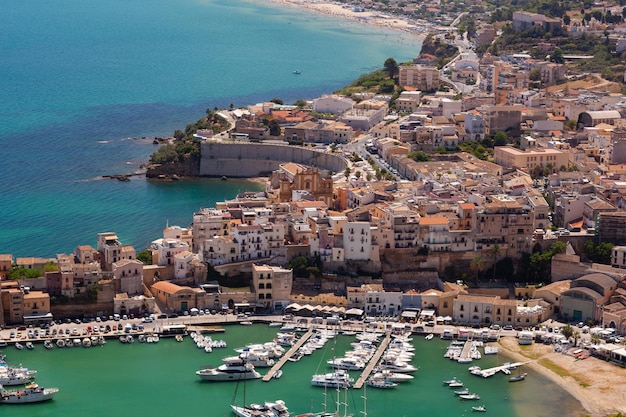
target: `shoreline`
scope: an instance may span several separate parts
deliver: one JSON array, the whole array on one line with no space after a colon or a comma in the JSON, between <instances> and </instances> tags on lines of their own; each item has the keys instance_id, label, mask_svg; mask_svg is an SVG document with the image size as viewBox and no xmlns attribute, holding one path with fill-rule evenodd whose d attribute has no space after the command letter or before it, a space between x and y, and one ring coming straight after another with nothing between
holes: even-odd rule
<instances>
[{"instance_id":1,"label":"shoreline","mask_svg":"<svg viewBox=\"0 0 626 417\"><path fill-rule=\"evenodd\" d=\"M372 26L384 29L388 29L401 32L414 37L422 41L432 29L430 24L424 20L418 23L423 27L424 31L416 31L418 25L410 23L405 17L389 16L384 16L378 12L365 10L357 12L352 9L346 8L339 4L327 1L285 0L269 0L275 5L284 6L309 11L313 13L325 15L360 23L366 26Z\"/></svg>"},{"instance_id":2,"label":"shoreline","mask_svg":"<svg viewBox=\"0 0 626 417\"><path fill-rule=\"evenodd\" d=\"M515 337L504 337L498 344L504 355L518 362L528 362L526 366L547 378L567 392L580 403L588 415L595 417L604 417L626 410L626 395L620 388L626 379L626 369L591 356L585 360L579 360L566 354L554 352L552 345L545 345L536 343L526 346L519 346Z\"/></svg>"}]
</instances>

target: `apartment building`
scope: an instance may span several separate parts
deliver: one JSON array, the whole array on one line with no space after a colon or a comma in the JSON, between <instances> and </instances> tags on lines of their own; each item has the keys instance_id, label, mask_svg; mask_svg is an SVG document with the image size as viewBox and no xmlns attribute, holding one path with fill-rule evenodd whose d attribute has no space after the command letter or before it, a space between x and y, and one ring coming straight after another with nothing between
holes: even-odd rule
<instances>
[{"instance_id":1,"label":"apartment building","mask_svg":"<svg viewBox=\"0 0 626 417\"><path fill-rule=\"evenodd\" d=\"M421 65L412 65L408 66L399 66L399 84L403 87L412 87L418 90L427 91L432 91L438 89L440 85L439 72L436 67L429 67Z\"/></svg>"},{"instance_id":2,"label":"apartment building","mask_svg":"<svg viewBox=\"0 0 626 417\"><path fill-rule=\"evenodd\" d=\"M531 174L536 167L543 169L549 165L553 171L557 170L562 166L569 167L569 153L553 148L536 148L523 151L519 149L508 146L496 146L494 149L494 155L495 163L509 169L519 169Z\"/></svg>"},{"instance_id":3,"label":"apartment building","mask_svg":"<svg viewBox=\"0 0 626 417\"><path fill-rule=\"evenodd\" d=\"M119 240L116 233L112 232L106 232L102 233L99 233L97 241L98 243L97 248L101 256L101 266L103 271L112 271L113 264L122 260L132 260L136 259L136 253L134 247L131 245L124 245Z\"/></svg>"},{"instance_id":4,"label":"apartment building","mask_svg":"<svg viewBox=\"0 0 626 417\"><path fill-rule=\"evenodd\" d=\"M256 305L262 308L276 310L282 309L289 305L293 279L293 271L282 267L252 264L252 285L254 289L255 299Z\"/></svg>"}]
</instances>

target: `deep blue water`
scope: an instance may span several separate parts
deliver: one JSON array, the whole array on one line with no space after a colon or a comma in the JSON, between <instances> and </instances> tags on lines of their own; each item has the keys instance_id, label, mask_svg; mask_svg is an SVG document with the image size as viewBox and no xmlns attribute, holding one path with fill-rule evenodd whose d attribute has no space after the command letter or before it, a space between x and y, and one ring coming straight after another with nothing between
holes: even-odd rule
<instances>
[{"instance_id":1,"label":"deep blue water","mask_svg":"<svg viewBox=\"0 0 626 417\"><path fill-rule=\"evenodd\" d=\"M61 2L38 0L23 2L0 0L0 135L0 252L21 256L51 256L72 251L79 244L95 244L97 232L117 231L123 241L142 249L147 242L159 237L166 223L188 226L194 211L254 186L242 182L192 181L165 184L136 179L126 183L113 180L95 180L102 175L135 172L155 149L150 140L128 140L132 137L166 136L203 116L205 108L241 106L280 97L286 104L332 92L392 57L401 63L419 54L419 41L406 35L294 9L256 2L203 0L68 0ZM302 75L292 74L298 68Z\"/></svg>"}]
</instances>

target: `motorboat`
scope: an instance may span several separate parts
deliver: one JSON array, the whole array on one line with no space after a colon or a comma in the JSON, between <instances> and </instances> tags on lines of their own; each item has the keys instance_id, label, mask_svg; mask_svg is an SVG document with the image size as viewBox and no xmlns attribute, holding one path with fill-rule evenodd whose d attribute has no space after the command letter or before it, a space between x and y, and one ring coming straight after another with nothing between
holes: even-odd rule
<instances>
[{"instance_id":1,"label":"motorboat","mask_svg":"<svg viewBox=\"0 0 626 417\"><path fill-rule=\"evenodd\" d=\"M465 394L459 395L459 399L460 398L464 400L479 400L480 398L480 396L479 395L475 393L470 393L472 394Z\"/></svg>"},{"instance_id":2,"label":"motorboat","mask_svg":"<svg viewBox=\"0 0 626 417\"><path fill-rule=\"evenodd\" d=\"M483 405L479 406L474 406L472 407L472 411L482 412L486 412L487 410L485 406Z\"/></svg>"},{"instance_id":3,"label":"motorboat","mask_svg":"<svg viewBox=\"0 0 626 417\"><path fill-rule=\"evenodd\" d=\"M252 404L241 407L235 405L231 405L232 410L238 417L289 417L289 412L283 400L278 400L274 402L266 402L262 404Z\"/></svg>"},{"instance_id":4,"label":"motorboat","mask_svg":"<svg viewBox=\"0 0 626 417\"><path fill-rule=\"evenodd\" d=\"M432 340L434 338L434 334L432 333L429 334L425 336L425 340Z\"/></svg>"},{"instance_id":5,"label":"motorboat","mask_svg":"<svg viewBox=\"0 0 626 417\"><path fill-rule=\"evenodd\" d=\"M35 375L35 371L25 371L9 368L8 370L0 372L0 386L8 386L23 385L29 383Z\"/></svg>"},{"instance_id":6,"label":"motorboat","mask_svg":"<svg viewBox=\"0 0 626 417\"><path fill-rule=\"evenodd\" d=\"M382 360L379 365L379 370L389 370L394 372L405 373L412 373L417 371L416 367L405 362L396 360Z\"/></svg>"},{"instance_id":7,"label":"motorboat","mask_svg":"<svg viewBox=\"0 0 626 417\"><path fill-rule=\"evenodd\" d=\"M73 339L72 343L74 347L78 347L82 346L82 342L81 339L77 338L76 338L74 339Z\"/></svg>"},{"instance_id":8,"label":"motorboat","mask_svg":"<svg viewBox=\"0 0 626 417\"><path fill-rule=\"evenodd\" d=\"M61 348L65 347L65 340L63 339L57 339L56 343L57 347Z\"/></svg>"},{"instance_id":9,"label":"motorboat","mask_svg":"<svg viewBox=\"0 0 626 417\"><path fill-rule=\"evenodd\" d=\"M183 335L177 335L176 334L175 339L177 342L182 342L183 340Z\"/></svg>"},{"instance_id":10,"label":"motorboat","mask_svg":"<svg viewBox=\"0 0 626 417\"><path fill-rule=\"evenodd\" d=\"M86 348L88 348L92 346L92 342L91 339L86 337L82 341L82 346Z\"/></svg>"},{"instance_id":11,"label":"motorboat","mask_svg":"<svg viewBox=\"0 0 626 417\"><path fill-rule=\"evenodd\" d=\"M275 362L273 359L271 359L266 355L259 354L251 352L246 352L238 354L240 356L235 356L224 359L229 360L238 358L243 359L246 363L251 364L256 368L265 368L273 366Z\"/></svg>"},{"instance_id":12,"label":"motorboat","mask_svg":"<svg viewBox=\"0 0 626 417\"><path fill-rule=\"evenodd\" d=\"M331 366L336 369L349 370L363 370L365 367L365 362L355 357L344 357L342 358L337 358L327 361L327 364Z\"/></svg>"},{"instance_id":13,"label":"motorboat","mask_svg":"<svg viewBox=\"0 0 626 417\"><path fill-rule=\"evenodd\" d=\"M242 359L238 357L232 357L228 358L225 358L225 363L216 368L206 368L195 372L204 381L236 381L254 379L260 378L261 376L255 369L253 365L247 363Z\"/></svg>"},{"instance_id":14,"label":"motorboat","mask_svg":"<svg viewBox=\"0 0 626 417\"><path fill-rule=\"evenodd\" d=\"M459 388L464 386L464 384L462 382L457 380L457 381L452 382L449 384L447 385L451 388Z\"/></svg>"},{"instance_id":15,"label":"motorboat","mask_svg":"<svg viewBox=\"0 0 626 417\"><path fill-rule=\"evenodd\" d=\"M1 403L15 404L28 403L33 403L51 400L55 394L59 391L58 388L46 388L40 387L36 384L30 384L19 390L3 390L0 399Z\"/></svg>"},{"instance_id":16,"label":"motorboat","mask_svg":"<svg viewBox=\"0 0 626 417\"><path fill-rule=\"evenodd\" d=\"M372 378L382 378L394 382L406 382L414 379L414 376L406 373L400 373L392 372L388 370L382 370L373 374Z\"/></svg>"},{"instance_id":17,"label":"motorboat","mask_svg":"<svg viewBox=\"0 0 626 417\"><path fill-rule=\"evenodd\" d=\"M368 385L373 387L383 389L387 389L397 387L398 383L382 378L370 378L366 381Z\"/></svg>"},{"instance_id":18,"label":"motorboat","mask_svg":"<svg viewBox=\"0 0 626 417\"><path fill-rule=\"evenodd\" d=\"M525 379L527 375L527 373L517 375L509 377L509 382L517 382L521 381Z\"/></svg>"},{"instance_id":19,"label":"motorboat","mask_svg":"<svg viewBox=\"0 0 626 417\"><path fill-rule=\"evenodd\" d=\"M18 350L23 350L24 348L24 347L21 343L17 342L16 341L15 346Z\"/></svg>"},{"instance_id":20,"label":"motorboat","mask_svg":"<svg viewBox=\"0 0 626 417\"><path fill-rule=\"evenodd\" d=\"M33 350L34 348L34 347L33 343L29 341L30 342L26 342L25 347L29 350Z\"/></svg>"},{"instance_id":21,"label":"motorboat","mask_svg":"<svg viewBox=\"0 0 626 417\"><path fill-rule=\"evenodd\" d=\"M44 343L44 347L47 349L52 349L54 345L53 344L50 340L45 340Z\"/></svg>"},{"instance_id":22,"label":"motorboat","mask_svg":"<svg viewBox=\"0 0 626 417\"><path fill-rule=\"evenodd\" d=\"M460 382L459 381L456 377L453 378L448 380L444 380L443 383L445 385L449 385L456 382Z\"/></svg>"},{"instance_id":23,"label":"motorboat","mask_svg":"<svg viewBox=\"0 0 626 417\"><path fill-rule=\"evenodd\" d=\"M469 390L470 389L466 388L465 389L454 391L454 394L457 395L466 395L470 394Z\"/></svg>"},{"instance_id":24,"label":"motorboat","mask_svg":"<svg viewBox=\"0 0 626 417\"><path fill-rule=\"evenodd\" d=\"M344 370L338 370L331 373L313 375L310 383L314 386L319 386L331 388L349 388L355 380Z\"/></svg>"}]
</instances>

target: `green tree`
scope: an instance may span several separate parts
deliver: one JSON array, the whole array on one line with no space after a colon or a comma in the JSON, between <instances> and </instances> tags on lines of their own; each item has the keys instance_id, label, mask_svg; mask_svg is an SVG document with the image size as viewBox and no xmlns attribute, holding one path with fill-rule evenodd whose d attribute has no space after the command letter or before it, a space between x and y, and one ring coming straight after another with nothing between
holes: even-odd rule
<instances>
[{"instance_id":1,"label":"green tree","mask_svg":"<svg viewBox=\"0 0 626 417\"><path fill-rule=\"evenodd\" d=\"M304 100L300 99L293 103L300 109L305 108L307 106L307 102Z\"/></svg>"},{"instance_id":2,"label":"green tree","mask_svg":"<svg viewBox=\"0 0 626 417\"><path fill-rule=\"evenodd\" d=\"M138 253L137 254L136 259L143 263L145 265L151 265L152 263L152 254L149 250L145 250Z\"/></svg>"},{"instance_id":3,"label":"green tree","mask_svg":"<svg viewBox=\"0 0 626 417\"><path fill-rule=\"evenodd\" d=\"M349 178L351 171L350 167L346 167L345 171L344 169L344 174L346 178Z\"/></svg>"},{"instance_id":4,"label":"green tree","mask_svg":"<svg viewBox=\"0 0 626 417\"><path fill-rule=\"evenodd\" d=\"M281 105L283 105L284 104L282 99L278 98L273 98L269 101L274 103L276 104Z\"/></svg>"},{"instance_id":5,"label":"green tree","mask_svg":"<svg viewBox=\"0 0 626 417\"><path fill-rule=\"evenodd\" d=\"M501 248L499 244L494 244L490 249L489 251L492 257L493 261L493 279L495 282L496 270L496 265L499 257L501 253Z\"/></svg>"},{"instance_id":6,"label":"green tree","mask_svg":"<svg viewBox=\"0 0 626 417\"><path fill-rule=\"evenodd\" d=\"M392 79L396 77L399 72L399 68L397 63L394 58L387 58L384 63L384 71L387 72L388 76Z\"/></svg>"},{"instance_id":7,"label":"green tree","mask_svg":"<svg viewBox=\"0 0 626 417\"><path fill-rule=\"evenodd\" d=\"M288 269L292 269L294 276L307 278L309 275L308 269L309 265L308 259L304 256L298 256L291 259L285 266Z\"/></svg>"},{"instance_id":8,"label":"green tree","mask_svg":"<svg viewBox=\"0 0 626 417\"><path fill-rule=\"evenodd\" d=\"M574 331L571 325L567 324L561 328L561 333L566 339L570 339L573 336L574 332Z\"/></svg>"},{"instance_id":9,"label":"green tree","mask_svg":"<svg viewBox=\"0 0 626 417\"><path fill-rule=\"evenodd\" d=\"M269 121L269 132L271 136L280 136L281 134L281 129L280 125L277 120L273 119Z\"/></svg>"},{"instance_id":10,"label":"green tree","mask_svg":"<svg viewBox=\"0 0 626 417\"><path fill-rule=\"evenodd\" d=\"M431 160L430 158L425 152L421 151L412 151L414 152L409 152L407 156L417 162L426 162Z\"/></svg>"},{"instance_id":11,"label":"green tree","mask_svg":"<svg viewBox=\"0 0 626 417\"><path fill-rule=\"evenodd\" d=\"M563 56L563 52L560 48L556 47L551 56L550 60L558 64L564 64L565 60Z\"/></svg>"},{"instance_id":12,"label":"green tree","mask_svg":"<svg viewBox=\"0 0 626 417\"><path fill-rule=\"evenodd\" d=\"M506 145L508 140L508 136L505 132L501 131L499 131L495 133L494 138L494 146L504 146Z\"/></svg>"},{"instance_id":13,"label":"green tree","mask_svg":"<svg viewBox=\"0 0 626 417\"><path fill-rule=\"evenodd\" d=\"M477 288L478 286L478 280L479 274L484 268L484 262L483 258L479 255L476 255L472 260L470 264L470 268L474 273L474 283Z\"/></svg>"}]
</instances>

